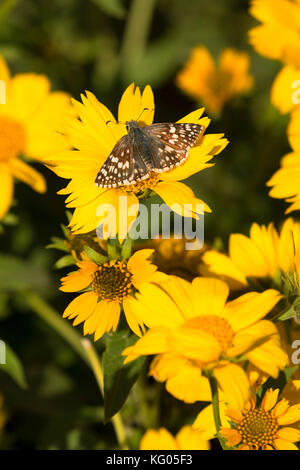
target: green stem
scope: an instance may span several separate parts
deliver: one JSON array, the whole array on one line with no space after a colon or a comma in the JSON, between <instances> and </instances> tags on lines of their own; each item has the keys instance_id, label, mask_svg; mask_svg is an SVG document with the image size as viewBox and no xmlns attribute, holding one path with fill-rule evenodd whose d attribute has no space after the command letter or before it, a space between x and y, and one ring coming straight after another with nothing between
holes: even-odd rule
<instances>
[{"instance_id":1,"label":"green stem","mask_svg":"<svg viewBox=\"0 0 300 470\"><path fill-rule=\"evenodd\" d=\"M91 343L88 339L82 338L81 342L89 358L90 363L96 380L103 398L104 398L104 379L102 366L99 358L96 352ZM127 443L126 433L121 417L119 413L118 413L112 417L112 424L113 424L120 448L123 450L129 450L129 447Z\"/></svg>"},{"instance_id":2,"label":"green stem","mask_svg":"<svg viewBox=\"0 0 300 470\"><path fill-rule=\"evenodd\" d=\"M219 405L218 386L217 380L216 379L213 374L213 372L209 372L207 375L209 382L211 391L213 412L214 420L217 433L216 435L223 450L227 450L229 448L225 445L224 441L220 435L221 421Z\"/></svg>"},{"instance_id":3,"label":"green stem","mask_svg":"<svg viewBox=\"0 0 300 470\"><path fill-rule=\"evenodd\" d=\"M127 69L131 70L131 67L138 62L143 53L146 46L148 34L150 29L153 12L156 0L132 0L132 2L125 30L120 56L121 65Z\"/></svg>"},{"instance_id":4,"label":"green stem","mask_svg":"<svg viewBox=\"0 0 300 470\"><path fill-rule=\"evenodd\" d=\"M83 339L79 333L50 306L45 301L32 291L25 291L23 295L28 306L41 318L63 337L80 356L92 370L102 395L104 398L104 389L103 372L99 357L94 347L88 339ZM112 423L121 449L128 450L129 448L126 442L126 433L120 415L116 414L112 419Z\"/></svg>"},{"instance_id":5,"label":"green stem","mask_svg":"<svg viewBox=\"0 0 300 470\"><path fill-rule=\"evenodd\" d=\"M80 356L87 364L89 367L90 365L89 359L84 348L81 343L81 337L77 331L65 320L59 315L57 311L50 306L40 297L35 293L31 291L25 291L23 295L27 303L35 313L47 323L65 339L70 345Z\"/></svg>"},{"instance_id":6,"label":"green stem","mask_svg":"<svg viewBox=\"0 0 300 470\"><path fill-rule=\"evenodd\" d=\"M219 408L218 387L217 381L212 372L208 377L211 391L212 399L212 403L214 420L217 433L219 433L221 426L221 421Z\"/></svg>"}]
</instances>

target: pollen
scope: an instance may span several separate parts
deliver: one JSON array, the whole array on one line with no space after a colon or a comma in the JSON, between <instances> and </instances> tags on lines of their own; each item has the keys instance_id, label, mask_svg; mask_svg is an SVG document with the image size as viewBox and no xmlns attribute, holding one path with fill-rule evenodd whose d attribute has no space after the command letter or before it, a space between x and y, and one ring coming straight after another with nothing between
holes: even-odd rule
<instances>
[{"instance_id":1,"label":"pollen","mask_svg":"<svg viewBox=\"0 0 300 470\"><path fill-rule=\"evenodd\" d=\"M232 346L235 333L228 321L224 318L220 317L216 315L204 315L188 319L184 324L185 327L199 329L214 336L219 343L224 353L226 351Z\"/></svg>"},{"instance_id":2,"label":"pollen","mask_svg":"<svg viewBox=\"0 0 300 470\"><path fill-rule=\"evenodd\" d=\"M129 193L132 194L138 194L150 189L150 190L154 188L158 182L160 178L160 175L156 173L152 173L149 178L142 181L139 181L134 184L121 186L120 189L123 192L127 194Z\"/></svg>"},{"instance_id":3,"label":"pollen","mask_svg":"<svg viewBox=\"0 0 300 470\"><path fill-rule=\"evenodd\" d=\"M0 160L8 160L16 157L24 150L25 146L25 132L24 127L20 123L13 119L7 116L0 116Z\"/></svg>"},{"instance_id":4,"label":"pollen","mask_svg":"<svg viewBox=\"0 0 300 470\"><path fill-rule=\"evenodd\" d=\"M254 409L246 413L243 419L240 423L237 429L242 438L243 443L249 445L250 449L255 450L263 449L266 445L272 445L276 437L279 426L278 426L276 418L274 417L268 412L261 409Z\"/></svg>"},{"instance_id":5,"label":"pollen","mask_svg":"<svg viewBox=\"0 0 300 470\"><path fill-rule=\"evenodd\" d=\"M121 302L132 293L132 275L127 267L127 263L120 261L112 260L99 266L98 270L94 273L92 285L93 289L103 300L116 301Z\"/></svg>"}]
</instances>

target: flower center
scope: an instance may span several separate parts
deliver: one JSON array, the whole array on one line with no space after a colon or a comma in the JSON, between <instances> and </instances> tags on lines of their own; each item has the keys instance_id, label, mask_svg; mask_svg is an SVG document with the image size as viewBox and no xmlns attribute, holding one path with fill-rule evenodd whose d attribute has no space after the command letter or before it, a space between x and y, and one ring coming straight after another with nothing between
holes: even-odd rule
<instances>
[{"instance_id":1,"label":"flower center","mask_svg":"<svg viewBox=\"0 0 300 470\"><path fill-rule=\"evenodd\" d=\"M120 190L125 193L128 194L128 193L135 194L141 193L148 189L153 189L156 185L160 179L160 175L156 173L151 173L149 178L145 180L137 182L137 183L130 185L122 186L121 185Z\"/></svg>"},{"instance_id":2,"label":"flower center","mask_svg":"<svg viewBox=\"0 0 300 470\"><path fill-rule=\"evenodd\" d=\"M0 116L0 160L7 160L16 157L24 150L25 146L25 132L24 128L21 124L7 116Z\"/></svg>"},{"instance_id":3,"label":"flower center","mask_svg":"<svg viewBox=\"0 0 300 470\"><path fill-rule=\"evenodd\" d=\"M119 261L113 260L108 263L102 264L94 274L92 285L94 290L101 298L106 300L122 302L122 300L130 295L132 288L132 275L127 268L127 263Z\"/></svg>"},{"instance_id":4,"label":"flower center","mask_svg":"<svg viewBox=\"0 0 300 470\"><path fill-rule=\"evenodd\" d=\"M276 437L278 426L276 418L271 416L268 412L259 409L255 409L248 412L240 423L237 429L242 437L243 442L253 449L260 449L267 445L271 445Z\"/></svg>"},{"instance_id":5,"label":"flower center","mask_svg":"<svg viewBox=\"0 0 300 470\"><path fill-rule=\"evenodd\" d=\"M224 318L220 317L216 315L204 315L188 319L184 324L184 327L197 328L214 336L221 346L221 347L224 352L232 346L233 341L235 333L228 321Z\"/></svg>"}]
</instances>

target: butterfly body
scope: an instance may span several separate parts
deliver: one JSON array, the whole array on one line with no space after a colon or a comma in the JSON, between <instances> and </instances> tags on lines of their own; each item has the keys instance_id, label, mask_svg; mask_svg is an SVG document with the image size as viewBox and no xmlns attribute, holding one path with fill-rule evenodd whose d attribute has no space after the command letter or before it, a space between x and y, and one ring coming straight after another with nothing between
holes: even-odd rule
<instances>
[{"instance_id":1,"label":"butterfly body","mask_svg":"<svg viewBox=\"0 0 300 470\"><path fill-rule=\"evenodd\" d=\"M165 172L182 164L187 159L190 149L204 130L203 126L197 124L181 123L160 123L147 126L141 127L137 121L133 120L126 122L127 134L118 141L98 173L95 182L96 185L103 188L116 188L131 185L149 178L154 173L160 173Z\"/></svg>"}]
</instances>

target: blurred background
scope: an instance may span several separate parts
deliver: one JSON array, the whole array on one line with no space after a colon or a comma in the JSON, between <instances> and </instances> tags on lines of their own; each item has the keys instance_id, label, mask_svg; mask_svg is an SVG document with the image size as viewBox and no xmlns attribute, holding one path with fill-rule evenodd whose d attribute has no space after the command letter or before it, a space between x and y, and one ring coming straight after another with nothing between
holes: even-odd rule
<instances>
[{"instance_id":1,"label":"blurred background","mask_svg":"<svg viewBox=\"0 0 300 470\"><path fill-rule=\"evenodd\" d=\"M54 89L65 90L78 100L85 89L91 91L115 113L123 90L133 81L140 86L150 84L154 91L156 103L155 122L175 121L202 105L184 94L175 84L175 76L188 59L193 46L205 45L216 60L222 49L230 47L249 53L251 62L250 71L256 82L251 92L228 103L220 114L213 118L208 133L224 133L231 143L215 160L216 166L191 177L187 182L199 197L209 204L213 212L205 217L205 240L211 243L217 239L219 247L227 247L228 236L233 232L248 233L251 223L279 223L286 207L286 203L269 198L265 183L279 166L279 160L289 150L286 133L287 118L279 114L270 103L270 86L281 65L257 55L247 43L247 32L256 22L248 15L248 0L216 0L209 2L201 0L66 0L0 0L0 52L9 63L12 73L34 72L49 75ZM24 374L16 367L17 382L0 370L0 393L5 401L0 423L6 423L0 438L0 449L76 449L111 448L116 444L111 424L104 425L101 398L93 376L83 362L57 334L28 308L20 296L12 296L9 292L9 272L0 274L0 336L17 354L23 366ZM62 273L53 268L59 253L45 249L52 236L61 236L61 224L67 222L63 199L55 194L65 183L49 171L36 164L47 180L48 192L40 196L23 184L17 184L12 217L0 236L1 253L15 261L14 273L26 274L37 292L61 313L70 299L56 289ZM185 405L168 395L162 386L154 389L148 381L149 401L157 404L153 423L157 422L176 433L182 424L182 417L194 417L198 406ZM132 440L137 444L145 424L137 407L139 393L134 389L125 411L132 429ZM96 345L101 352L101 342ZM136 414L134 421L129 417Z\"/></svg>"}]
</instances>

